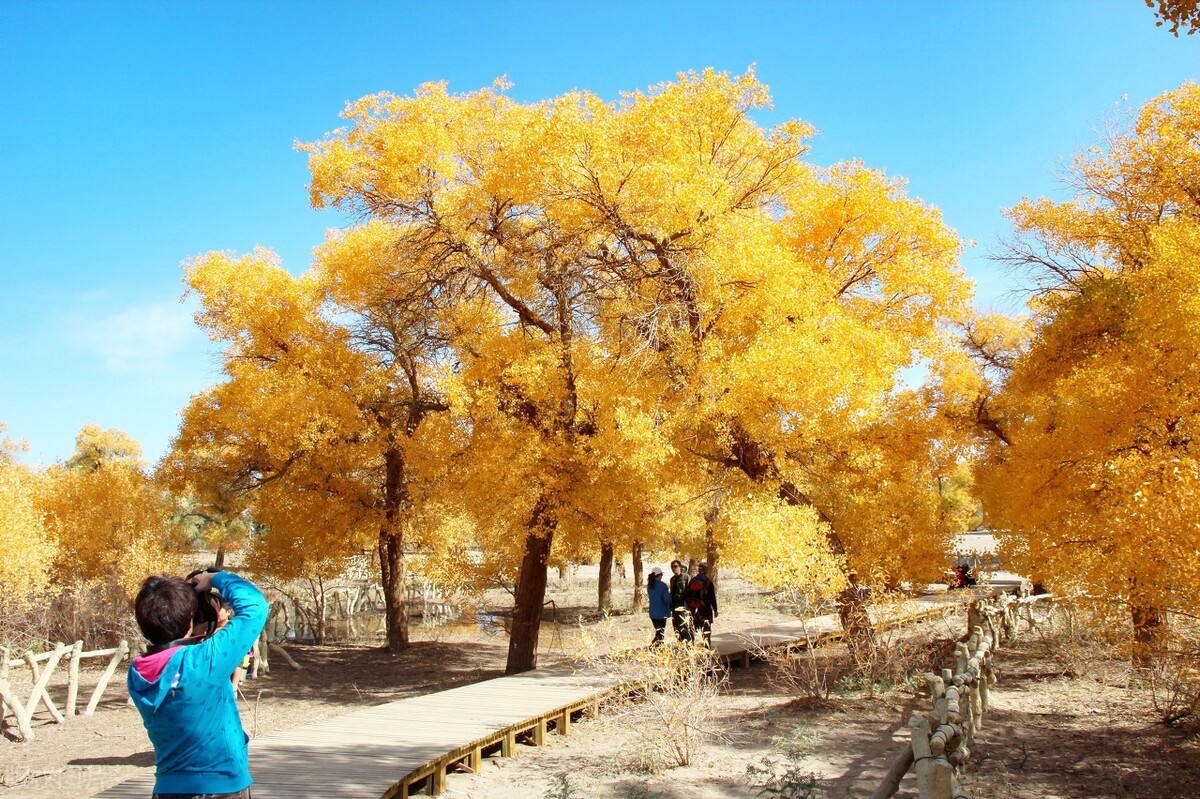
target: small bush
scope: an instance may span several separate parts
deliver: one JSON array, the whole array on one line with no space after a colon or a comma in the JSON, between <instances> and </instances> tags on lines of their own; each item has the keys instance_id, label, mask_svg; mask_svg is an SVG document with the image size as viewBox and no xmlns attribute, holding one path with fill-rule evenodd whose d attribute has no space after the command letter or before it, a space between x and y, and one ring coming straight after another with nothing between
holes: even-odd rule
<instances>
[{"instance_id":1,"label":"small bush","mask_svg":"<svg viewBox=\"0 0 1200 799\"><path fill-rule=\"evenodd\" d=\"M822 788L823 779L814 772L803 770L798 756L790 755L781 761L766 756L757 764L747 764L747 780L751 786L757 789L757 796L781 797L781 799L815 799Z\"/></svg>"},{"instance_id":2,"label":"small bush","mask_svg":"<svg viewBox=\"0 0 1200 799\"><path fill-rule=\"evenodd\" d=\"M692 762L707 741L720 736L711 723L717 710L716 699L726 683L727 675L719 657L706 647L689 644L664 645L655 647L633 646L610 648L616 638L610 624L582 630L586 664L618 679L620 688L616 693L621 713L642 737L643 747L638 760L652 770L657 763L682 767Z\"/></svg>"},{"instance_id":3,"label":"small bush","mask_svg":"<svg viewBox=\"0 0 1200 799\"><path fill-rule=\"evenodd\" d=\"M1150 691L1152 705L1161 722L1170 725L1200 715L1200 639L1190 627L1178 624L1158 641L1160 646L1147 673L1143 677Z\"/></svg>"}]
</instances>

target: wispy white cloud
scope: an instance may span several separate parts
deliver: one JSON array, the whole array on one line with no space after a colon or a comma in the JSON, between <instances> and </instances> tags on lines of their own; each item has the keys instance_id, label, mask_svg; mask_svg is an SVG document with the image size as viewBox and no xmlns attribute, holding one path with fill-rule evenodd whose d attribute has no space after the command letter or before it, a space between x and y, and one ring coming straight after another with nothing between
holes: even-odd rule
<instances>
[{"instance_id":1,"label":"wispy white cloud","mask_svg":"<svg viewBox=\"0 0 1200 799\"><path fill-rule=\"evenodd\" d=\"M198 333L192 320L192 309L175 300L140 305L107 313L94 309L89 313L71 314L67 335L72 344L99 359L108 371L124 374L148 374L160 369Z\"/></svg>"}]
</instances>

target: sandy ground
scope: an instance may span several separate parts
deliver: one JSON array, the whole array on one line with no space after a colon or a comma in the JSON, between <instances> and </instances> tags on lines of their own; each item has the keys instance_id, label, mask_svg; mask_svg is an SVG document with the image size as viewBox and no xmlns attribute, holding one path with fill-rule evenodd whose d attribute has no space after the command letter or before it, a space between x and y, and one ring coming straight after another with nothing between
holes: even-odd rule
<instances>
[{"instance_id":1,"label":"sandy ground","mask_svg":"<svg viewBox=\"0 0 1200 799\"><path fill-rule=\"evenodd\" d=\"M522 746L515 758L488 757L480 774L454 773L448 777L448 796L502 799L538 797L747 797L764 795L765 770L811 788L782 796L862 797L875 788L899 747L907 744L906 718L927 708L928 699L908 690L893 690L867 698L859 691L838 691L831 702L816 705L777 685L769 665L756 663L746 670L735 669L701 725L707 733L688 765L678 766L659 744L671 739L643 708L614 705L598 718L575 723L569 736L550 736L545 747ZM1146 692L1127 688L1119 669L1100 670L1084 678L1065 678L1052 641L1035 635L998 655L1002 678L992 695L994 711L979 739L964 785L973 799L1015 799L1027 797L1109 797L1148 799L1200 797L1200 741L1194 728L1158 725ZM294 673L276 657L271 675L244 684L243 723L253 735L265 735L361 707L501 675L506 653L506 637L465 624L446 628L413 628L414 645L393 658L370 644L289 647L304 669ZM122 682L116 678L97 714L55 726L44 712L34 719L39 739L29 743L0 740L0 795L7 797L86 797L153 765L153 756L135 710L126 706ZM649 634L642 614L600 619L593 607L595 586L584 580L569 587L552 583L553 612L542 637L542 663L570 658L581 651L579 617L612 640L637 641ZM780 615L765 598L731 580L718 626L730 630L769 622ZM909 775L899 796L916 797L915 779ZM620 595L630 590L628 581L615 583Z\"/></svg>"}]
</instances>

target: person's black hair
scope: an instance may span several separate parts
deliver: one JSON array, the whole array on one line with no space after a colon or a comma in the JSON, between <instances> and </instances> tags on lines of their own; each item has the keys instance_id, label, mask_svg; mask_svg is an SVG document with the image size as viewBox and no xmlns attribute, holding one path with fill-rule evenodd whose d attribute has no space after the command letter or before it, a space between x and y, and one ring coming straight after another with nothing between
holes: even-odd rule
<instances>
[{"instance_id":1,"label":"person's black hair","mask_svg":"<svg viewBox=\"0 0 1200 799\"><path fill-rule=\"evenodd\" d=\"M151 576L144 581L135 599L135 618L143 634L151 644L158 645L184 638L189 634L197 608L197 599L195 587L179 577Z\"/></svg>"},{"instance_id":2,"label":"person's black hair","mask_svg":"<svg viewBox=\"0 0 1200 799\"><path fill-rule=\"evenodd\" d=\"M648 576L646 589L650 590L654 583L656 579L661 580L662 575L654 572L650 572Z\"/></svg>"}]
</instances>

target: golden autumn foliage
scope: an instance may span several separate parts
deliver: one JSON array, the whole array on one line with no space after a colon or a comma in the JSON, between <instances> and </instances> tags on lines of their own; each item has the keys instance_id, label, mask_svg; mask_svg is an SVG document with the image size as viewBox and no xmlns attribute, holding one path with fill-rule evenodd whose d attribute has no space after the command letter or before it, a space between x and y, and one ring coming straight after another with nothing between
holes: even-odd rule
<instances>
[{"instance_id":1,"label":"golden autumn foliage","mask_svg":"<svg viewBox=\"0 0 1200 799\"><path fill-rule=\"evenodd\" d=\"M1139 643L1149 643L1163 611L1200 611L1200 464L1194 439L1200 415L1200 225L1200 86L1189 83L1146 104L1130 132L1112 138L1106 151L1094 148L1076 160L1071 176L1079 195L1067 203L1025 200L1011 212L1021 238L1008 258L1029 270L1042 288L1031 304L1033 338L1012 366L992 404L999 434L980 471L980 483L993 524L1008 531L1008 553L1015 565L1056 588L1118 599L1128 606Z\"/></svg>"},{"instance_id":2,"label":"golden autumn foliage","mask_svg":"<svg viewBox=\"0 0 1200 799\"><path fill-rule=\"evenodd\" d=\"M77 435L75 455L64 464L51 466L40 476L37 505L55 549L52 572L56 585L77 588L99 584L115 585L131 597L147 574L174 571L178 558L170 552L178 542L176 528L172 520L172 501L140 466L140 447L123 432L87 426Z\"/></svg>"},{"instance_id":3,"label":"golden autumn foliage","mask_svg":"<svg viewBox=\"0 0 1200 799\"><path fill-rule=\"evenodd\" d=\"M957 265L958 241L933 209L905 196L901 183L854 162L821 169L803 162L810 126L795 120L764 130L750 116L770 103L768 89L751 73L734 77L705 70L608 103L585 91L523 105L496 88L451 96L444 84L425 84L413 97L374 94L346 107L348 126L309 146L313 201L388 223L399 238L393 270L406 267L423 287L453 360L440 383L468 447L455 462L467 476L459 496L476 519L485 552L519 573L510 670L532 666L547 562L554 548L577 550L582 543L666 534L665 510L693 506L692 520L704 519L706 507L687 499L712 491L751 496L731 511L727 553L748 566L763 559L761 535L794 552L795 572L833 588L846 580L841 568L878 570L875 554L906 547L912 553L887 563L889 583L941 571L945 528L937 511L937 472L957 467L953 444L944 444L940 463L928 451L941 432L914 394L904 412L892 412L896 372L919 358L939 359L946 348L944 325L962 314L969 290ZM780 509L779 498L793 505L826 502L813 513ZM887 503L869 502L872 485L892 493ZM855 486L861 498L832 501Z\"/></svg>"},{"instance_id":4,"label":"golden autumn foliage","mask_svg":"<svg viewBox=\"0 0 1200 799\"><path fill-rule=\"evenodd\" d=\"M435 476L445 470L446 425L425 417L444 407L431 382L437 366L430 360L438 345L426 334L427 308L405 298L416 289L402 270L409 265L396 255L397 232L384 224L371 224L333 237L318 251L314 269L297 279L284 270L272 252L261 249L240 258L214 252L188 263L185 281L202 303L197 319L214 340L226 342L225 381L194 397L185 411L183 425L160 473L176 491L188 491L223 520L249 512L258 528L247 553L247 567L281 579L336 576L363 549L379 548L388 605L388 642L394 649L406 644L408 633L402 598L405 548L425 548L432 533L413 524Z\"/></svg>"},{"instance_id":5,"label":"golden autumn foliage","mask_svg":"<svg viewBox=\"0 0 1200 799\"><path fill-rule=\"evenodd\" d=\"M959 243L934 209L906 196L902 183L854 162L821 169L803 161L811 127L796 120L763 129L751 117L769 104L769 92L752 72L733 77L709 70L608 102L584 91L530 104L513 101L503 85L453 96L444 84L426 84L410 98L381 93L349 104L345 127L308 146L313 204L342 208L364 221L320 246L312 270L293 278L266 249L240 257L213 252L188 264L186 283L202 302L198 320L226 349L224 382L194 398L162 475L233 514L249 508L265 532L252 544L251 559L279 574L326 568L365 546L378 545L385 579L403 577L407 550L441 580L496 578L517 582L509 671L533 667L548 563L592 553L599 547L665 549L675 540L700 541L769 583L805 581L818 593L837 592L858 572L891 585L940 573L950 519L940 504L938 481L958 468L961 445L947 419L933 412L935 390L897 391L896 374L920 360L938 365L948 354L947 324L961 316L970 291L957 265ZM389 615L389 643L403 646L402 617ZM464 557L469 544L483 552L482 564Z\"/></svg>"},{"instance_id":6,"label":"golden autumn foliage","mask_svg":"<svg viewBox=\"0 0 1200 799\"><path fill-rule=\"evenodd\" d=\"M5 602L21 606L36 600L48 584L55 547L37 506L38 475L17 461L15 457L21 446L4 437L0 442L0 551L7 553L0 561L0 590ZM0 423L0 437L4 434L5 426Z\"/></svg>"}]
</instances>

